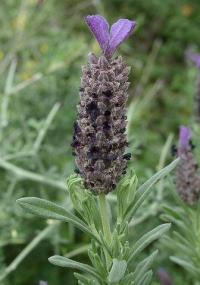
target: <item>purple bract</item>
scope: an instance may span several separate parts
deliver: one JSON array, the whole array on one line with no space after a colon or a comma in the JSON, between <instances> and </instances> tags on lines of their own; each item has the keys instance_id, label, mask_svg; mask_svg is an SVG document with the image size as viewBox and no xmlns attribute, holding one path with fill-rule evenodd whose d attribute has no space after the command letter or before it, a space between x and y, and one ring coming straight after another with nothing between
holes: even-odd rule
<instances>
[{"instance_id":1,"label":"purple bract","mask_svg":"<svg viewBox=\"0 0 200 285\"><path fill-rule=\"evenodd\" d=\"M181 150L187 150L189 146L191 138L192 138L192 133L191 129L184 126L182 126L180 127L179 142L179 146Z\"/></svg>"},{"instance_id":2,"label":"purple bract","mask_svg":"<svg viewBox=\"0 0 200 285\"><path fill-rule=\"evenodd\" d=\"M91 16L87 16L86 18L86 22L88 25L92 33L93 33L97 40L105 56L109 58L110 57L114 54L119 45L123 42L131 35L134 30L136 23L135 21L131 21L127 19L120 19L109 28L109 25L105 18L99 15L93 15Z\"/></svg>"}]
</instances>

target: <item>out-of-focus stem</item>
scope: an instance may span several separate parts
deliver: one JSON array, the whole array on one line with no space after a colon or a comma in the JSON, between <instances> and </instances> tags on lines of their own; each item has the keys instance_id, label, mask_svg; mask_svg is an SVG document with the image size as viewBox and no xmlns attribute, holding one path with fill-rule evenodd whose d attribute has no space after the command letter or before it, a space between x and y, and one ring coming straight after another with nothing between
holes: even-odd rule
<instances>
[{"instance_id":1,"label":"out-of-focus stem","mask_svg":"<svg viewBox=\"0 0 200 285\"><path fill-rule=\"evenodd\" d=\"M2 273L0 276L0 281L4 280L12 271L16 270L16 269L18 266L31 251L47 236L48 236L51 231L57 227L59 223L55 223L53 224L48 226L43 230L23 249L20 253Z\"/></svg>"},{"instance_id":2,"label":"out-of-focus stem","mask_svg":"<svg viewBox=\"0 0 200 285\"><path fill-rule=\"evenodd\" d=\"M61 190L66 191L66 188L65 183L58 181L56 181L48 177L23 169L16 166L7 161L0 159L0 167L1 167L11 172L20 180L20 179L23 180L27 179L33 181L51 186Z\"/></svg>"}]
</instances>

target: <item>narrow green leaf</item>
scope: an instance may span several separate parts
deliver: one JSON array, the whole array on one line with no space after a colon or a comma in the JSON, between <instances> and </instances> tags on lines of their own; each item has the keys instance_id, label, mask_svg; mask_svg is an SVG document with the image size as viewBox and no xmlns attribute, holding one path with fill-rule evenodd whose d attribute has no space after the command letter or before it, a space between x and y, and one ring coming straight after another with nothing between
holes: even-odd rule
<instances>
[{"instance_id":1,"label":"narrow green leaf","mask_svg":"<svg viewBox=\"0 0 200 285\"><path fill-rule=\"evenodd\" d=\"M84 222L82 221L77 217L62 207L51 202L46 200L34 197L25 197L27 198L23 198L16 200L19 205L30 213L43 217L43 218L60 220L61 221L68 222L72 224L80 229L85 232L97 239Z\"/></svg>"},{"instance_id":2,"label":"narrow green leaf","mask_svg":"<svg viewBox=\"0 0 200 285\"><path fill-rule=\"evenodd\" d=\"M113 233L112 244L112 254L114 258L117 257L115 258L119 257L121 250L121 244L119 238L119 236L116 230L116 228Z\"/></svg>"},{"instance_id":3,"label":"narrow green leaf","mask_svg":"<svg viewBox=\"0 0 200 285\"><path fill-rule=\"evenodd\" d=\"M123 219L124 214L126 210L130 204L134 199L138 181L136 176L132 171L129 176L125 176L119 183L117 189L117 207L118 215L117 213L118 224L121 224Z\"/></svg>"},{"instance_id":4,"label":"narrow green leaf","mask_svg":"<svg viewBox=\"0 0 200 285\"><path fill-rule=\"evenodd\" d=\"M127 264L125 260L123 260L113 259L113 263L109 274L108 277L108 282L110 283L114 283L118 282L123 278L127 268Z\"/></svg>"},{"instance_id":5,"label":"narrow green leaf","mask_svg":"<svg viewBox=\"0 0 200 285\"><path fill-rule=\"evenodd\" d=\"M198 269L193 265L192 264L190 260L190 262L181 258L173 256L171 256L170 259L171 260L175 263L179 265L189 272L191 275L191 273L195 275L196 276L200 276L200 270Z\"/></svg>"},{"instance_id":6,"label":"narrow green leaf","mask_svg":"<svg viewBox=\"0 0 200 285\"><path fill-rule=\"evenodd\" d=\"M89 284L89 278L87 276L80 274L76 272L75 271L74 275L76 279L84 284Z\"/></svg>"},{"instance_id":7,"label":"narrow green leaf","mask_svg":"<svg viewBox=\"0 0 200 285\"><path fill-rule=\"evenodd\" d=\"M127 285L132 284L133 280L134 280L134 276L133 272L130 273L125 275L125 277L121 280L120 285Z\"/></svg>"},{"instance_id":8,"label":"narrow green leaf","mask_svg":"<svg viewBox=\"0 0 200 285\"><path fill-rule=\"evenodd\" d=\"M193 240L194 238L193 232L191 231L191 227L189 223L188 224L187 219L183 220L182 218L182 220L176 219L170 215L166 214L162 214L161 216L160 214L160 218L164 221L171 222L171 223L176 225L178 226L180 231L185 235L183 236L187 236L187 238Z\"/></svg>"},{"instance_id":9,"label":"narrow green leaf","mask_svg":"<svg viewBox=\"0 0 200 285\"><path fill-rule=\"evenodd\" d=\"M175 207L172 208L167 205L163 205L163 207L162 207L165 212L169 215L173 217L175 219L182 219L184 210L180 209L180 206L179 208Z\"/></svg>"},{"instance_id":10,"label":"narrow green leaf","mask_svg":"<svg viewBox=\"0 0 200 285\"><path fill-rule=\"evenodd\" d=\"M92 249L89 249L88 252L88 254L94 268L98 268L98 271L100 275L106 277L107 275L106 265L104 264L103 263L100 257L97 253L93 252Z\"/></svg>"},{"instance_id":11,"label":"narrow green leaf","mask_svg":"<svg viewBox=\"0 0 200 285\"><path fill-rule=\"evenodd\" d=\"M61 256L56 255L54 256L53 256L48 259L50 263L61 267L65 267L70 268L77 269L86 273L90 274L96 278L100 280L101 280L101 278L99 274L90 266L86 264L81 263Z\"/></svg>"},{"instance_id":12,"label":"narrow green leaf","mask_svg":"<svg viewBox=\"0 0 200 285\"><path fill-rule=\"evenodd\" d=\"M151 267L153 262L155 258L158 253L158 250L155 251L149 256L139 263L136 268L134 272L134 274L135 280L134 278L135 284L138 284L143 277L150 268Z\"/></svg>"},{"instance_id":13,"label":"narrow green leaf","mask_svg":"<svg viewBox=\"0 0 200 285\"><path fill-rule=\"evenodd\" d=\"M125 214L125 219L130 220L134 214L151 192L151 187L154 185L161 179L165 176L171 171L175 168L179 160L179 158L178 158L161 170L159 171L149 179L142 185L139 188L136 193L136 195L135 199L129 206Z\"/></svg>"},{"instance_id":14,"label":"narrow green leaf","mask_svg":"<svg viewBox=\"0 0 200 285\"><path fill-rule=\"evenodd\" d=\"M91 277L85 276L87 275L80 274L76 272L75 271L74 275L76 279L77 279L80 284L87 285L95 284L96 285L100 285L100 284L97 279L94 280L93 278L91 281Z\"/></svg>"},{"instance_id":15,"label":"narrow green leaf","mask_svg":"<svg viewBox=\"0 0 200 285\"><path fill-rule=\"evenodd\" d=\"M153 270L148 270L150 271L146 272L137 285L149 285L152 279L153 272L151 271Z\"/></svg>"},{"instance_id":16,"label":"narrow green leaf","mask_svg":"<svg viewBox=\"0 0 200 285\"><path fill-rule=\"evenodd\" d=\"M145 234L135 243L134 247L131 251L129 257L128 262L130 262L135 258L137 257L139 253L143 250L151 243L157 239L159 239L162 235L168 231L171 225L172 224L167 223L165 224L163 224L156 227L152 230Z\"/></svg>"}]
</instances>

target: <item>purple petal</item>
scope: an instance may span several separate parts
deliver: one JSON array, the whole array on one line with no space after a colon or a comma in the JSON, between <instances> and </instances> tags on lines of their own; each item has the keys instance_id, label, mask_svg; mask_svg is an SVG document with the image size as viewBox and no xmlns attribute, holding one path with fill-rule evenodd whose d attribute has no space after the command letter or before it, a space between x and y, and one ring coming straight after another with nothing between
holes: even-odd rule
<instances>
[{"instance_id":1,"label":"purple petal","mask_svg":"<svg viewBox=\"0 0 200 285\"><path fill-rule=\"evenodd\" d=\"M109 33L109 25L105 18L99 15L94 15L90 16L87 16L85 19L92 33L93 33L97 40L100 46L103 51L107 48L110 36Z\"/></svg>"},{"instance_id":2,"label":"purple petal","mask_svg":"<svg viewBox=\"0 0 200 285\"><path fill-rule=\"evenodd\" d=\"M105 55L108 56L108 57L113 55L119 45L123 42L130 36L134 29L136 25L136 22L128 20L129 19L121 19L112 25L110 33L110 39L108 47L105 52Z\"/></svg>"},{"instance_id":3,"label":"purple petal","mask_svg":"<svg viewBox=\"0 0 200 285\"><path fill-rule=\"evenodd\" d=\"M190 59L192 61L196 64L197 68L200 68L200 54L192 53L190 50L187 54L188 59Z\"/></svg>"},{"instance_id":4,"label":"purple petal","mask_svg":"<svg viewBox=\"0 0 200 285\"><path fill-rule=\"evenodd\" d=\"M182 150L187 150L189 146L189 143L192 137L192 133L191 129L184 126L181 126L180 128L179 141L179 145Z\"/></svg>"}]
</instances>

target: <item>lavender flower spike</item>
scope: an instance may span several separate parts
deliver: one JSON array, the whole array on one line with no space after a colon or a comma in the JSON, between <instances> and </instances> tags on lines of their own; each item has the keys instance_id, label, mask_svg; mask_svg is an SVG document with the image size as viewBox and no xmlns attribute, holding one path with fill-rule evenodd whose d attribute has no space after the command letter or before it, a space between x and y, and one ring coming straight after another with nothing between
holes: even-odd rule
<instances>
[{"instance_id":1,"label":"lavender flower spike","mask_svg":"<svg viewBox=\"0 0 200 285\"><path fill-rule=\"evenodd\" d=\"M73 149L73 153L76 157L76 171L83 179L85 187L96 194L107 193L114 190L119 180L126 172L127 164L131 157L130 153L125 153L127 145L126 127L127 123L126 108L126 104L128 97L128 86L129 88L128 76L131 68L126 65L121 56L111 58L118 45L126 39L133 30L135 23L128 20L120 20L111 27L111 31L109 34L109 25L103 17L97 15L86 17L87 23L97 39L104 53L98 58L93 54L89 54L88 63L82 67L82 74L80 92L80 102L77 107L78 111L78 115L74 127L74 133L72 145Z\"/></svg>"},{"instance_id":2,"label":"lavender flower spike","mask_svg":"<svg viewBox=\"0 0 200 285\"><path fill-rule=\"evenodd\" d=\"M121 19L112 25L110 31L109 30L109 25L105 18L99 15L93 15L91 16L87 16L86 18L86 22L88 25L92 33L93 33L97 40L103 52L103 53L107 58L112 57L119 45L123 42L131 35L134 30L136 23L135 21L131 21L127 19Z\"/></svg>"},{"instance_id":3,"label":"lavender flower spike","mask_svg":"<svg viewBox=\"0 0 200 285\"><path fill-rule=\"evenodd\" d=\"M192 204L198 200L200 196L200 177L198 171L198 166L195 158L193 154L192 134L191 129L183 126L180 129L179 139L178 154L179 158L180 156L180 160L176 173L176 187L178 192L180 196L186 203L191 205Z\"/></svg>"}]
</instances>

